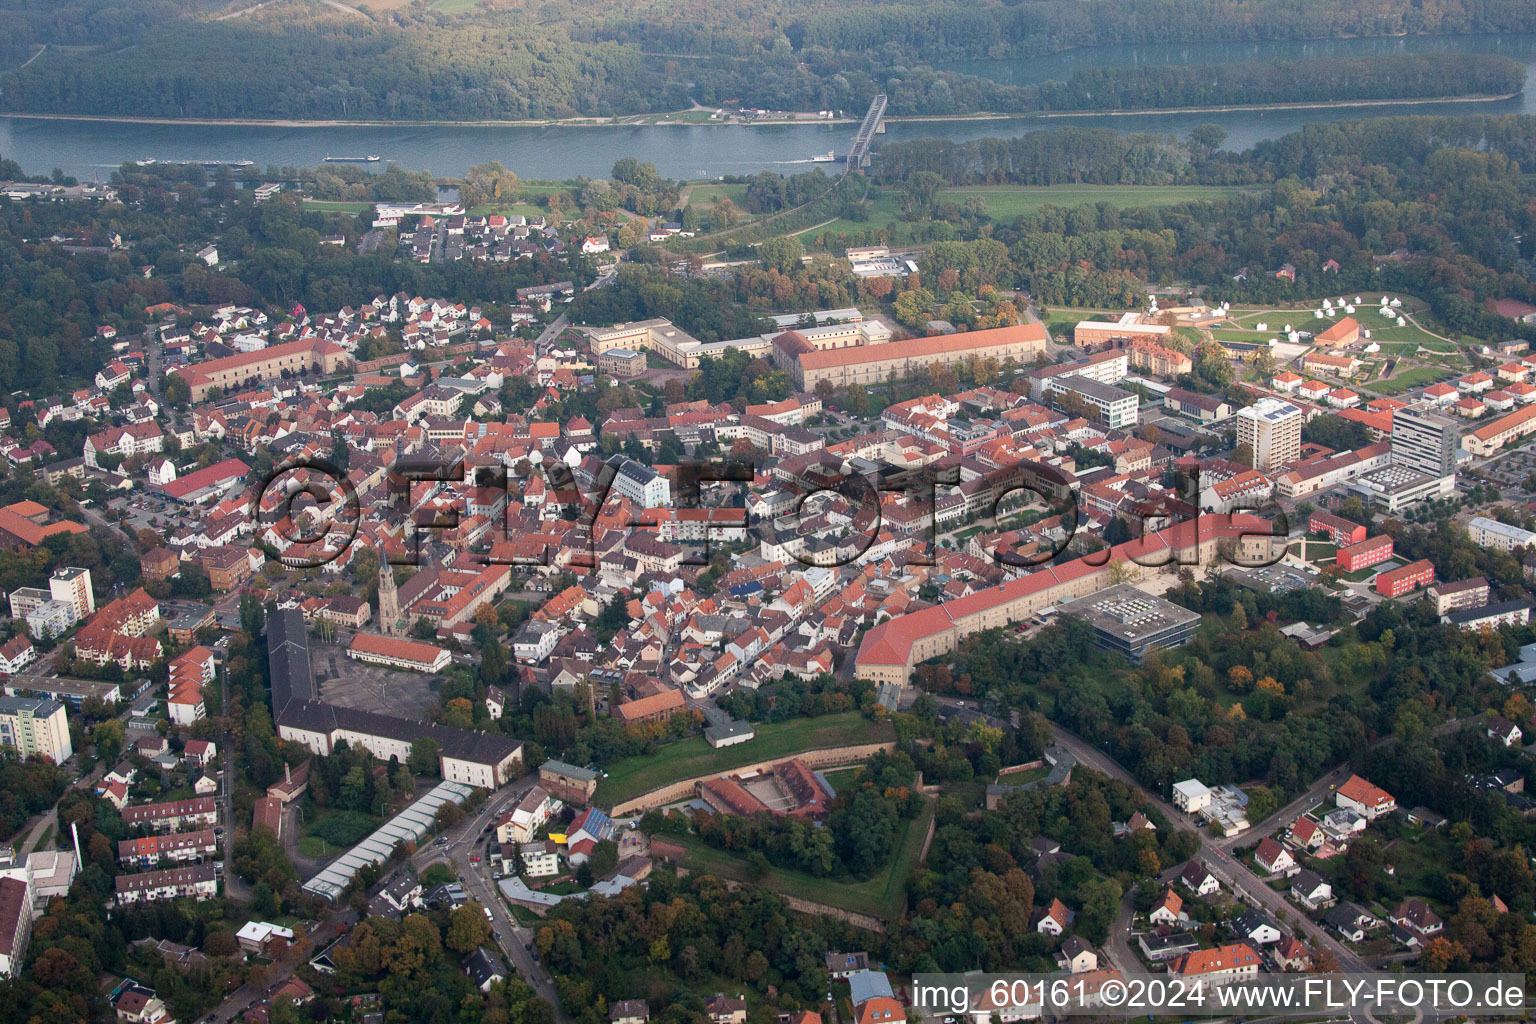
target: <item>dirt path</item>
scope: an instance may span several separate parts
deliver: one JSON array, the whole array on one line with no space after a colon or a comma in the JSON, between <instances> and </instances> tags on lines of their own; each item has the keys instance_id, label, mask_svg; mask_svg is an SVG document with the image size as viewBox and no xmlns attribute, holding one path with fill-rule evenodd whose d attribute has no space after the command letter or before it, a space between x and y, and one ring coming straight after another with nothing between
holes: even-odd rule
<instances>
[{"instance_id":1,"label":"dirt path","mask_svg":"<svg viewBox=\"0 0 1536 1024\"><path fill-rule=\"evenodd\" d=\"M14 70L19 70L23 69L39 58L49 48L47 43L41 45L37 52L32 55L29 59Z\"/></svg>"}]
</instances>

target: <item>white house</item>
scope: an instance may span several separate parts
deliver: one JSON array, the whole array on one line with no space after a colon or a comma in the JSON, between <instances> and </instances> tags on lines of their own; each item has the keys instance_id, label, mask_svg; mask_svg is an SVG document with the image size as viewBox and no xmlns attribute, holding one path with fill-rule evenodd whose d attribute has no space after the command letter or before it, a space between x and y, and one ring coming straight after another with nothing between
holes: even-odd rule
<instances>
[{"instance_id":1,"label":"white house","mask_svg":"<svg viewBox=\"0 0 1536 1024\"><path fill-rule=\"evenodd\" d=\"M496 834L498 843L515 842L521 844L532 842L538 830L561 805L540 786L533 786L523 797L512 811L508 812L498 821Z\"/></svg>"},{"instance_id":2,"label":"white house","mask_svg":"<svg viewBox=\"0 0 1536 1024\"><path fill-rule=\"evenodd\" d=\"M1519 744L1523 735L1520 728L1517 724L1502 716L1497 716L1490 720L1486 733L1488 737L1496 740L1506 747L1511 747Z\"/></svg>"},{"instance_id":3,"label":"white house","mask_svg":"<svg viewBox=\"0 0 1536 1024\"><path fill-rule=\"evenodd\" d=\"M1279 942L1282 934L1275 923L1259 911L1250 910L1237 918L1232 925L1234 933L1241 939L1253 945L1266 945Z\"/></svg>"},{"instance_id":4,"label":"white house","mask_svg":"<svg viewBox=\"0 0 1536 1024\"><path fill-rule=\"evenodd\" d=\"M1173 801L1177 808L1191 814L1196 813L1210 806L1212 798L1210 790L1197 779L1189 779L1173 784Z\"/></svg>"},{"instance_id":5,"label":"white house","mask_svg":"<svg viewBox=\"0 0 1536 1024\"><path fill-rule=\"evenodd\" d=\"M1272 837L1265 837L1260 843L1255 853L1255 859L1259 866L1271 874L1280 874L1288 872L1295 867L1295 860L1290 851Z\"/></svg>"},{"instance_id":6,"label":"white house","mask_svg":"<svg viewBox=\"0 0 1536 1024\"><path fill-rule=\"evenodd\" d=\"M532 664L541 663L547 659L559 641L561 634L559 627L553 623L530 619L522 626L513 642L513 652L517 661Z\"/></svg>"},{"instance_id":7,"label":"white house","mask_svg":"<svg viewBox=\"0 0 1536 1024\"><path fill-rule=\"evenodd\" d=\"M1330 883L1319 874L1311 869L1303 869L1295 877L1290 888L1290 893L1296 900L1309 909L1319 909L1332 903L1334 899Z\"/></svg>"},{"instance_id":8,"label":"white house","mask_svg":"<svg viewBox=\"0 0 1536 1024\"><path fill-rule=\"evenodd\" d=\"M160 487L173 482L176 478L176 470L170 459L160 458L150 460L146 467L146 477L151 486Z\"/></svg>"},{"instance_id":9,"label":"white house","mask_svg":"<svg viewBox=\"0 0 1536 1024\"><path fill-rule=\"evenodd\" d=\"M1396 809L1395 799L1387 792L1357 775L1353 775L1334 793L1337 806L1355 810L1370 821L1390 813Z\"/></svg>"},{"instance_id":10,"label":"white house","mask_svg":"<svg viewBox=\"0 0 1536 1024\"><path fill-rule=\"evenodd\" d=\"M1065 940L1055 956L1057 967L1074 975L1098 970L1098 957L1091 945L1079 936L1071 936Z\"/></svg>"},{"instance_id":11,"label":"white house","mask_svg":"<svg viewBox=\"0 0 1536 1024\"><path fill-rule=\"evenodd\" d=\"M1191 861L1186 865L1180 877L1181 882L1198 896L1206 896L1220 891L1220 883L1212 873L1202 864L1196 861Z\"/></svg>"},{"instance_id":12,"label":"white house","mask_svg":"<svg viewBox=\"0 0 1536 1024\"><path fill-rule=\"evenodd\" d=\"M1183 898L1171 887L1154 903L1149 915L1149 919L1152 924L1157 925L1166 924L1171 926L1176 925L1186 918L1182 910Z\"/></svg>"},{"instance_id":13,"label":"white house","mask_svg":"<svg viewBox=\"0 0 1536 1024\"><path fill-rule=\"evenodd\" d=\"M1058 936L1064 934L1075 916L1060 899L1053 899L1050 905L1041 912L1036 924L1037 931L1043 934Z\"/></svg>"},{"instance_id":14,"label":"white house","mask_svg":"<svg viewBox=\"0 0 1536 1024\"><path fill-rule=\"evenodd\" d=\"M524 844L519 849L526 875L532 878L545 877L558 874L560 870L557 843L547 840L541 843Z\"/></svg>"}]
</instances>

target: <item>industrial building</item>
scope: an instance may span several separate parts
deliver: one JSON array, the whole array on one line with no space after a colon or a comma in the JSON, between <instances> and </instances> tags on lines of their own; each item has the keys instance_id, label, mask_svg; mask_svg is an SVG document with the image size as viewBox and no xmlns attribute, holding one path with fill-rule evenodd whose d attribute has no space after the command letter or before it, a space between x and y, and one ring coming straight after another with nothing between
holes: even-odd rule
<instances>
[{"instance_id":1,"label":"industrial building","mask_svg":"<svg viewBox=\"0 0 1536 1024\"><path fill-rule=\"evenodd\" d=\"M419 843L431 833L438 810L449 802L463 805L473 793L473 787L446 780L415 801L304 884L303 891L332 902L338 900L350 882L364 866L387 862L398 844Z\"/></svg>"},{"instance_id":2,"label":"industrial building","mask_svg":"<svg viewBox=\"0 0 1536 1024\"><path fill-rule=\"evenodd\" d=\"M1200 620L1198 614L1164 599L1147 593L1130 584L1118 584L1101 591L1060 605L1059 614L1080 617L1093 628L1096 646L1124 655L1133 664L1140 664L1149 649L1181 647L1190 640Z\"/></svg>"}]
</instances>

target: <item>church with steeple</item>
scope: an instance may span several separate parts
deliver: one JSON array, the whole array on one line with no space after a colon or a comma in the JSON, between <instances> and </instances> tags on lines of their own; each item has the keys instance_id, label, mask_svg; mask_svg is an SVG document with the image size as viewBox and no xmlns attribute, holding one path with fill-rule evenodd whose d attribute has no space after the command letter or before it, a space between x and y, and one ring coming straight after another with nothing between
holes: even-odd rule
<instances>
[{"instance_id":1,"label":"church with steeple","mask_svg":"<svg viewBox=\"0 0 1536 1024\"><path fill-rule=\"evenodd\" d=\"M386 636L399 636L400 611L398 593L386 552L381 552L378 592L378 622L380 628Z\"/></svg>"}]
</instances>

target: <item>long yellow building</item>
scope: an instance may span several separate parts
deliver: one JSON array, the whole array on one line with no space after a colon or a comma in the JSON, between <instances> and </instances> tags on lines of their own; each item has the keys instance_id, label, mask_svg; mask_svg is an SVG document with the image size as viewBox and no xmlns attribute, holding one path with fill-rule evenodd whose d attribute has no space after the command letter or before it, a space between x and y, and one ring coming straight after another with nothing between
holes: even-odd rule
<instances>
[{"instance_id":1,"label":"long yellow building","mask_svg":"<svg viewBox=\"0 0 1536 1024\"><path fill-rule=\"evenodd\" d=\"M964 636L1027 619L1062 603L1092 594L1111 586L1111 563L1123 562L1133 581L1161 571L1163 565L1208 564L1223 556L1242 564L1257 565L1272 560L1285 541L1271 535L1272 524L1259 517L1241 514L1211 514L1081 558L1038 571L984 591L882 622L866 633L855 659L855 676L881 683L906 684L916 664L953 651Z\"/></svg>"},{"instance_id":2,"label":"long yellow building","mask_svg":"<svg viewBox=\"0 0 1536 1024\"><path fill-rule=\"evenodd\" d=\"M774 363L791 370L798 390L809 391L824 379L835 386L860 386L906 377L921 367L958 365L974 359L1012 360L1023 365L1045 351L1049 336L1041 324L1025 324L999 328L868 345L818 349L797 332L792 330L773 338Z\"/></svg>"},{"instance_id":3,"label":"long yellow building","mask_svg":"<svg viewBox=\"0 0 1536 1024\"><path fill-rule=\"evenodd\" d=\"M211 389L217 387L226 391L249 383L280 378L284 372L291 374L307 371L329 374L346 365L350 358L343 348L319 338L306 338L253 351L198 363L176 371L184 375L190 387L192 402L204 401Z\"/></svg>"}]
</instances>

